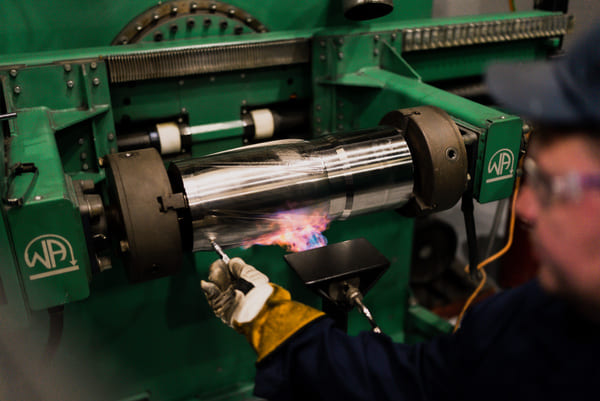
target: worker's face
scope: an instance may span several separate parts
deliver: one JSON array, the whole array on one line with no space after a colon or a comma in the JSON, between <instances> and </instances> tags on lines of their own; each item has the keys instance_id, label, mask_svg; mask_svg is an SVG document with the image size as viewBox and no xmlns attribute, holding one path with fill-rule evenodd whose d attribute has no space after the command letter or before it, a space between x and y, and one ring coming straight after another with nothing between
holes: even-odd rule
<instances>
[{"instance_id":1,"label":"worker's face","mask_svg":"<svg viewBox=\"0 0 600 401\"><path fill-rule=\"evenodd\" d=\"M547 191L532 178L527 178L517 201L516 210L521 219L530 225L531 240L534 246L534 251L540 261L539 280L541 284L548 292L563 296L588 308L593 308L600 314L600 188L584 188L573 196L568 196L569 190L565 191L562 196L555 196ZM546 145L537 144L534 139L527 157L535 162L539 174L554 181L556 177L574 177L578 174L600 176L600 155L594 155L595 148L584 138L568 136Z\"/></svg>"}]
</instances>

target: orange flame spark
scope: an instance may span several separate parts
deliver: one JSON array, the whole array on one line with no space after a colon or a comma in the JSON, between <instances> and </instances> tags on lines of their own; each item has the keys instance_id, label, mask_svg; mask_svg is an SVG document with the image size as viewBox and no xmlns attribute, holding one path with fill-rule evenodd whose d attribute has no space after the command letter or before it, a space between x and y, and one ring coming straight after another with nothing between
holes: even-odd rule
<instances>
[{"instance_id":1,"label":"orange flame spark","mask_svg":"<svg viewBox=\"0 0 600 401\"><path fill-rule=\"evenodd\" d=\"M245 242L242 246L246 249L254 245L278 245L289 251L297 252L315 248L327 245L327 239L322 233L328 226L331 220L322 210L314 209L310 210L304 209L299 210L285 211L277 213L269 218L273 221L270 226L270 232L251 240Z\"/></svg>"}]
</instances>

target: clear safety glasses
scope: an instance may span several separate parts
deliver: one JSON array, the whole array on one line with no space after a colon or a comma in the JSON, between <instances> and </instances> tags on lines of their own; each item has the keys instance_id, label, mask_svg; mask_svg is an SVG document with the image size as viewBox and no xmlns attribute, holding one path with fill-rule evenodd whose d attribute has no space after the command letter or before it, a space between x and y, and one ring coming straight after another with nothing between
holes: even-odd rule
<instances>
[{"instance_id":1,"label":"clear safety glasses","mask_svg":"<svg viewBox=\"0 0 600 401\"><path fill-rule=\"evenodd\" d=\"M523 165L526 178L526 183L533 191L538 201L542 206L546 207L556 201L566 202L569 201L576 201L580 199L584 190L589 189L600 189L600 174L585 174L571 173L560 176L554 176L546 173L539 169L535 161L530 158L526 158Z\"/></svg>"}]
</instances>

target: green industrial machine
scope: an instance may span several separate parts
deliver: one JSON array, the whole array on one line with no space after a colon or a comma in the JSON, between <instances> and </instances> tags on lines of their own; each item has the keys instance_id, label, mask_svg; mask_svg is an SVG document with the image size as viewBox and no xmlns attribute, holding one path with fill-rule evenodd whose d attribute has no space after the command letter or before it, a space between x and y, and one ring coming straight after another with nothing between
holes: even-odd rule
<instances>
[{"instance_id":1,"label":"green industrial machine","mask_svg":"<svg viewBox=\"0 0 600 401\"><path fill-rule=\"evenodd\" d=\"M4 399L95 400L251 400L255 356L243 338L214 318L198 285L216 256L209 243L216 240L231 257L239 255L291 291L294 298L320 308L321 301L283 261L284 247L251 245L274 228L263 223L279 212L321 211L328 224L324 234L331 244L365 237L391 264L364 299L384 332L397 341L415 341L449 329L449 325L408 300L414 218L450 208L463 197L485 203L511 196L522 144L523 120L469 98L481 94L480 77L487 63L496 60L535 60L557 51L570 22L567 15L549 10L432 20L430 1L275 0L90 2L25 0L4 4L0 19L0 131L4 140L0 153L2 208L0 236L0 391ZM367 321L355 311L348 312L348 333L371 329Z\"/></svg>"}]
</instances>

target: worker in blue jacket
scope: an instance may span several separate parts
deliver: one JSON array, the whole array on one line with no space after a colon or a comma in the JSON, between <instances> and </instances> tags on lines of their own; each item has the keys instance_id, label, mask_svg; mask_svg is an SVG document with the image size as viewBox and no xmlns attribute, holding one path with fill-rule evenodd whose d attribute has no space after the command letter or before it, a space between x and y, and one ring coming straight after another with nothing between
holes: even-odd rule
<instances>
[{"instance_id":1,"label":"worker in blue jacket","mask_svg":"<svg viewBox=\"0 0 600 401\"><path fill-rule=\"evenodd\" d=\"M457 332L417 345L396 344L386 335L368 332L352 337L338 330L322 312L292 300L286 290L270 282L266 276L239 258L232 259L228 265L219 260L211 266L208 279L201 284L211 307L224 322L245 336L258 354L255 395L275 400L598 400L600 377L600 49L600 24L575 44L565 57L549 62L493 65L486 74L489 91L498 102L514 113L528 117L542 126L534 132L524 165L526 181L517 201L517 213L530 229L532 243L540 262L538 278L518 288L505 291L474 306L466 316ZM245 291L234 289L233 283L241 279L251 284Z\"/></svg>"}]
</instances>

